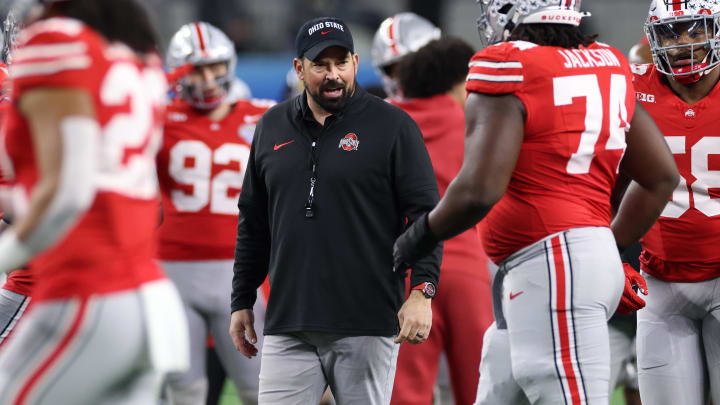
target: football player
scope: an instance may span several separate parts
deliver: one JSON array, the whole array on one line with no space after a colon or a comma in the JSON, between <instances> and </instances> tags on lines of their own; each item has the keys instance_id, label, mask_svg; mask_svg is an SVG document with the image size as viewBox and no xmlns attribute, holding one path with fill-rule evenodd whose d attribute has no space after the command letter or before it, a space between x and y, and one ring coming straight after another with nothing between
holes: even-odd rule
<instances>
[{"instance_id":1,"label":"football player","mask_svg":"<svg viewBox=\"0 0 720 405\"><path fill-rule=\"evenodd\" d=\"M432 40L440 38L441 33L440 29L424 18L411 12L403 12L387 18L380 25L374 36L371 51L372 64L380 76L387 98L400 98L401 96L394 72L395 67L402 57L417 50Z\"/></svg>"},{"instance_id":2,"label":"football player","mask_svg":"<svg viewBox=\"0 0 720 405\"><path fill-rule=\"evenodd\" d=\"M640 261L651 295L647 297L647 307L638 313L637 348L639 383L642 402L655 405L673 404L704 405L710 390L715 401L720 400L720 267L720 179L716 160L720 150L720 138L717 132L717 121L720 114L720 2L698 0L676 1L653 0L645 27L654 63L634 66L634 84L640 104L650 113L665 137L680 172L681 180L658 221L643 238Z\"/></svg>"},{"instance_id":3,"label":"football player","mask_svg":"<svg viewBox=\"0 0 720 405\"><path fill-rule=\"evenodd\" d=\"M19 1L15 15L27 24L19 36L11 67L13 91L3 146L10 158L13 205L13 223L0 237L0 271L6 272L30 261L37 279L33 291L33 305L0 355L0 404L78 404L157 403L163 373L188 367L187 328L179 296L154 259L158 193L154 159L160 142L166 84L154 32L144 8L134 0Z\"/></svg>"},{"instance_id":4,"label":"football player","mask_svg":"<svg viewBox=\"0 0 720 405\"><path fill-rule=\"evenodd\" d=\"M157 161L164 216L164 220L159 230L159 256L169 277L174 281L184 302L191 333L191 368L186 372L168 377L168 395L174 404L205 405L208 383L205 370L207 334L212 335L218 355L228 375L233 381L244 404L257 404L260 357L246 359L236 350L228 333L230 322L230 296L238 210L237 203L256 123L262 115L273 103L266 100L243 100L235 98L230 94L235 73L236 55L233 43L222 31L204 21L183 25L171 39L166 57L168 69L176 70L190 64L192 69L178 80L178 97L168 109L162 148ZM254 312L259 323L264 317L264 300L258 300Z\"/></svg>"},{"instance_id":5,"label":"football player","mask_svg":"<svg viewBox=\"0 0 720 405\"><path fill-rule=\"evenodd\" d=\"M480 226L485 251L500 267L494 281L495 323L485 334L476 404L608 404L609 354L607 321L622 302L620 310L636 309L642 305L631 286L644 284L637 273L624 273L618 251L635 243L659 216L678 180L677 170L667 145L645 111L636 106L629 64L621 52L582 33L577 26L587 14L580 11L580 1L481 0L480 34L488 46L472 58L466 88L470 93L465 103L466 134L464 164L437 207L426 217L413 223L396 242L395 267L406 268L435 245L435 241L454 236L484 219ZM622 200L617 214L611 222L610 195L619 171L634 180Z\"/></svg>"},{"instance_id":6,"label":"football player","mask_svg":"<svg viewBox=\"0 0 720 405\"><path fill-rule=\"evenodd\" d=\"M0 290L0 346L6 341L27 309L31 299L30 294L34 283L29 268L15 270L8 274L5 282ZM8 68L7 64L10 63L10 53L16 38L17 25L11 12L4 22L2 28L2 50L0 54L3 61L0 65L0 126L5 130L7 123L6 117L10 99ZM4 217L0 206L0 232L9 226L11 213L6 212ZM0 192L7 196L10 188L5 186L0 165ZM9 166L5 169L10 171Z\"/></svg>"},{"instance_id":7,"label":"football player","mask_svg":"<svg viewBox=\"0 0 720 405\"><path fill-rule=\"evenodd\" d=\"M432 300L433 326L426 342L421 345L402 345L399 353L391 404L431 404L441 353L445 353L456 404L470 404L475 399L482 346L476 341L493 321L488 263L475 229L471 229L444 243L440 282L444 292ZM458 38L446 37L430 42L416 51L406 55L397 65L394 72L404 99L390 99L391 103L403 109L413 118L420 128L433 165L441 196L460 169L463 160L465 83L469 61L475 52L472 47Z\"/></svg>"},{"instance_id":8,"label":"football player","mask_svg":"<svg viewBox=\"0 0 720 405\"><path fill-rule=\"evenodd\" d=\"M625 315L617 314L610 319L609 326L611 368L609 388L611 395L617 387L623 388L626 405L640 405L640 399L637 377L636 342L636 315L633 311L633 315ZM652 58L647 37L644 38L632 47L628 54L628 59L631 64L651 63ZM622 256L623 260L629 262L634 269L639 269L638 255L641 249L639 242L625 251ZM618 192L623 193L622 186L618 186Z\"/></svg>"}]
</instances>

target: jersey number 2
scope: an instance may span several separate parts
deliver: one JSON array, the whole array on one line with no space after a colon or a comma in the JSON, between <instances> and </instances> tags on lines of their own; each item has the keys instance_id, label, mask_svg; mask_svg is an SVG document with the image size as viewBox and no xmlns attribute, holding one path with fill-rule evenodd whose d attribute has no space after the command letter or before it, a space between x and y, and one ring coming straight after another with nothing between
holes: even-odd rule
<instances>
[{"instance_id":1,"label":"jersey number 2","mask_svg":"<svg viewBox=\"0 0 720 405\"><path fill-rule=\"evenodd\" d=\"M554 106L564 106L573 104L575 98L585 97L586 107L584 123L585 129L581 136L577 151L572 154L566 166L566 171L571 174L589 174L591 163L595 155L595 147L601 133L604 120L604 104L597 76L595 74L579 75L553 78ZM618 74L612 74L608 109L610 117L610 134L605 146L605 150L624 150L626 146L625 139L625 128L627 124L626 92L627 86L625 76Z\"/></svg>"}]
</instances>

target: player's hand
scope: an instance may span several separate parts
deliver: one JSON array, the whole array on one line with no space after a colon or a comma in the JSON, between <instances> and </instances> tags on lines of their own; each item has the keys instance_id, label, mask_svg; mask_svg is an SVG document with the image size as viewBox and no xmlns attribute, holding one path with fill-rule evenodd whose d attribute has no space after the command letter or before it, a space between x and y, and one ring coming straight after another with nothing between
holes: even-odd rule
<instances>
[{"instance_id":1,"label":"player's hand","mask_svg":"<svg viewBox=\"0 0 720 405\"><path fill-rule=\"evenodd\" d=\"M623 269L625 273L625 285L622 297L616 311L616 313L623 315L630 315L634 312L642 308L646 305L645 301L640 297L636 291L638 291L645 295L649 293L645 279L627 263L623 263Z\"/></svg>"},{"instance_id":2,"label":"player's hand","mask_svg":"<svg viewBox=\"0 0 720 405\"><path fill-rule=\"evenodd\" d=\"M395 340L395 343L401 343L405 341L416 344L422 343L428 338L432 324L432 318L431 299L425 297L421 291L413 290L398 313L399 324L401 328L400 332Z\"/></svg>"},{"instance_id":3,"label":"player's hand","mask_svg":"<svg viewBox=\"0 0 720 405\"><path fill-rule=\"evenodd\" d=\"M398 237L393 247L393 271L399 273L403 273L420 259L430 254L439 242L430 231L428 220L428 212L420 217L407 228L403 234Z\"/></svg>"},{"instance_id":4,"label":"player's hand","mask_svg":"<svg viewBox=\"0 0 720 405\"><path fill-rule=\"evenodd\" d=\"M254 327L254 312L250 309L245 309L232 312L229 333L236 349L242 353L246 358L251 358L257 355L258 351L255 345L257 342L257 336Z\"/></svg>"}]
</instances>

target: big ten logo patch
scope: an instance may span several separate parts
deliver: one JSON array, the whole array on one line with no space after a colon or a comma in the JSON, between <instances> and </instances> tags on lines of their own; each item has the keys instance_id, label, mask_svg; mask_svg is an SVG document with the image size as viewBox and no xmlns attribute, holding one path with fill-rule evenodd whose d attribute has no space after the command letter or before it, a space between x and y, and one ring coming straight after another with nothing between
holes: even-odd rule
<instances>
[{"instance_id":1,"label":"big ten logo patch","mask_svg":"<svg viewBox=\"0 0 720 405\"><path fill-rule=\"evenodd\" d=\"M640 92L636 92L636 97L638 101L650 103L655 103L655 95L651 94L648 94Z\"/></svg>"}]
</instances>

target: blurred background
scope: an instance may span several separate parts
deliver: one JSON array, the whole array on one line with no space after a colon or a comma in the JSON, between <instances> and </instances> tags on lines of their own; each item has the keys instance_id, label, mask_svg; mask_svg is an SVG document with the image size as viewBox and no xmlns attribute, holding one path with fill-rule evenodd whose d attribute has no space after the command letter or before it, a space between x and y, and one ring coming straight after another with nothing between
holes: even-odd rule
<instances>
[{"instance_id":1,"label":"blurred background","mask_svg":"<svg viewBox=\"0 0 720 405\"><path fill-rule=\"evenodd\" d=\"M315 17L332 15L343 18L350 26L361 63L357 79L362 86L379 85L379 80L370 63L370 46L373 34L383 19L401 11L412 11L432 21L446 34L460 36L476 47L480 46L475 23L480 10L474 0L145 0L152 13L165 47L174 32L182 25L190 21L203 20L219 27L235 42L239 57L236 74L249 85L254 97L280 100L285 86L285 77L292 65L295 34L304 21ZM650 0L584 0L583 9L592 13L594 17L584 20L583 29L588 33L598 33L600 41L613 45L626 53L644 35L642 27L649 7Z\"/></svg>"}]
</instances>

